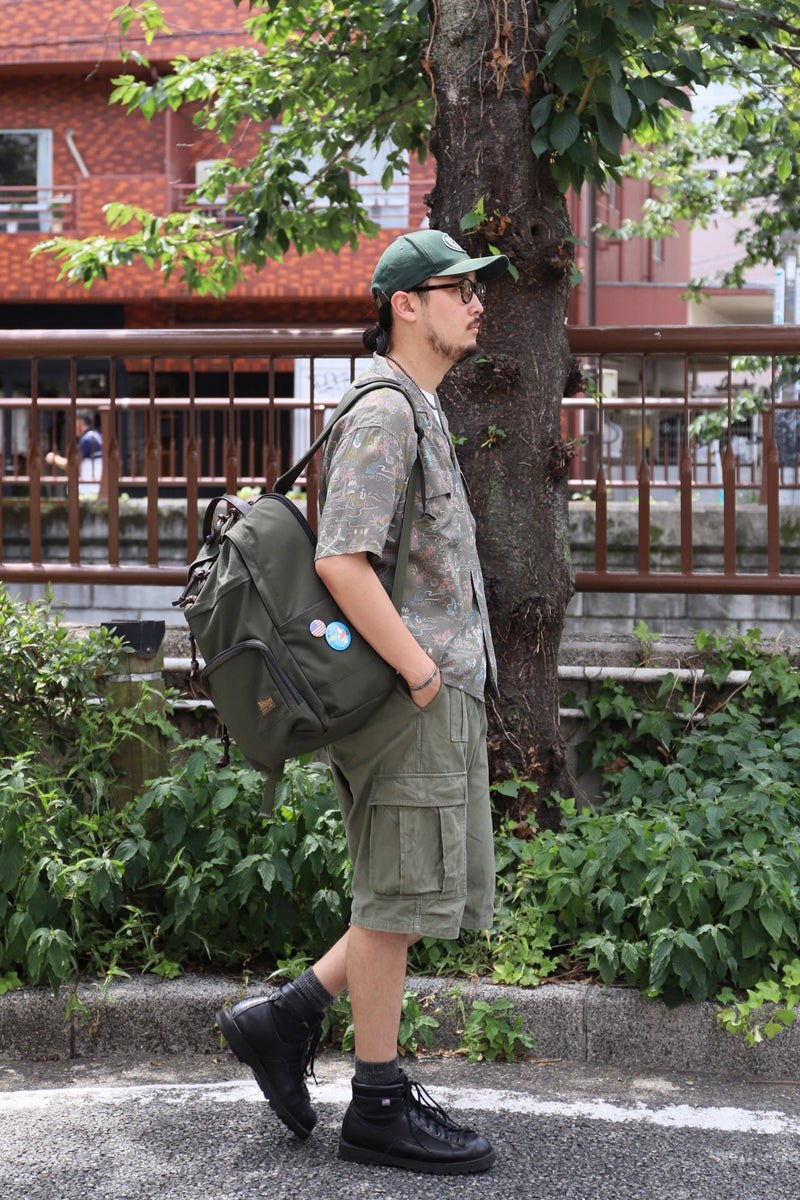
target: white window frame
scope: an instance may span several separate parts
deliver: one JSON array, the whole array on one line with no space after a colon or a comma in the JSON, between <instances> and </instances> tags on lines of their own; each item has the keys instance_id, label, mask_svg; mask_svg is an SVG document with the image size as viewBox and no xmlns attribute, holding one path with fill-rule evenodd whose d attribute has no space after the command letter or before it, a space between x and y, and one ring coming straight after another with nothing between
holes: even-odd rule
<instances>
[{"instance_id":1,"label":"white window frame","mask_svg":"<svg viewBox=\"0 0 800 1200\"><path fill-rule=\"evenodd\" d=\"M26 128L0 128L0 137L5 136L36 135L37 139L36 170L36 196L35 202L23 204L19 207L21 213L30 212L36 213L38 217L39 230L46 233L50 231L52 223L53 177L53 129L28 127ZM6 206L0 206L0 229L10 233L18 232L19 221L9 214Z\"/></svg>"}]
</instances>

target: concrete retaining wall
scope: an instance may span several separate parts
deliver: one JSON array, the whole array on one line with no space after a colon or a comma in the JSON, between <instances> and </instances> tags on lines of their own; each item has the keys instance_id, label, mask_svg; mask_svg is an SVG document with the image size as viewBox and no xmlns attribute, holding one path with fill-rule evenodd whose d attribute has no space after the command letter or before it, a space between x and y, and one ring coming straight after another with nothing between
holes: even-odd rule
<instances>
[{"instance_id":1,"label":"concrete retaining wall","mask_svg":"<svg viewBox=\"0 0 800 1200\"><path fill-rule=\"evenodd\" d=\"M535 1056L625 1069L644 1069L752 1079L796 1080L800 1022L774 1039L751 1048L742 1039L718 1029L715 1005L686 1003L670 1010L661 1000L648 1001L631 989L595 985L547 983L536 989L499 987L485 982L412 976L406 984L440 1023L434 1034L434 1049L451 1050L459 1045L461 1021L477 999L491 1004L506 999L523 1018L523 1030L536 1038ZM65 1020L69 990L63 987L57 995L42 988L22 988L0 997L0 1058L9 1061L53 1059L91 1059L117 1054L148 1056L186 1052L219 1053L220 1037L214 1021L214 1011L225 1004L272 990L264 981L251 981L247 988L234 978L186 976L170 982L147 978L115 981L106 989L95 983L80 983L75 991L78 1005ZM457 983L462 1003L457 1005L451 991Z\"/></svg>"}]
</instances>

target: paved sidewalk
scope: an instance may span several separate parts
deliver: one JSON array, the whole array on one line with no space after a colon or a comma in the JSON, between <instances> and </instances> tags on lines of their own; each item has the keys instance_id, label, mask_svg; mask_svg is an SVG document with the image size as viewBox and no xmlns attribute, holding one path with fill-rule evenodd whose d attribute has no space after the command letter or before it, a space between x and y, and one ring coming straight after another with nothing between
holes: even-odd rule
<instances>
[{"instance_id":1,"label":"paved sidewalk","mask_svg":"<svg viewBox=\"0 0 800 1200\"><path fill-rule=\"evenodd\" d=\"M276 1120L249 1071L226 1053L125 1057L0 1065L0 1144L2 1148L3 1200L300 1200L629 1200L795 1200L800 1174L800 1089L790 1083L774 1084L561 1063L466 1063L459 1055L421 1056L408 1066L411 1074L459 1122L480 1130L498 1150L498 1164L483 1176L439 1177L343 1162L336 1156L341 1122L351 1094L352 1058L326 1050L317 1060L310 1096L319 1120L309 1141L299 1142Z\"/></svg>"},{"instance_id":2,"label":"paved sidewalk","mask_svg":"<svg viewBox=\"0 0 800 1200\"><path fill-rule=\"evenodd\" d=\"M457 983L467 1009L473 1000L510 999L536 1043L533 1057L593 1065L769 1080L800 1080L800 1024L751 1049L740 1039L718 1029L713 1004L685 1004L671 1010L660 1001L646 1001L631 989L575 984L546 984L532 990L415 976L407 984L440 1022L434 1036L436 1049L455 1048L459 1043L455 1000L449 992ZM65 1020L69 990L17 989L0 997L0 1060L90 1059L115 1054L213 1053L221 1048L213 1014L225 1003L271 991L270 985L251 980L247 989L233 977L189 976L167 982L149 977L114 981L106 991L91 983L77 987L78 1008Z\"/></svg>"}]
</instances>

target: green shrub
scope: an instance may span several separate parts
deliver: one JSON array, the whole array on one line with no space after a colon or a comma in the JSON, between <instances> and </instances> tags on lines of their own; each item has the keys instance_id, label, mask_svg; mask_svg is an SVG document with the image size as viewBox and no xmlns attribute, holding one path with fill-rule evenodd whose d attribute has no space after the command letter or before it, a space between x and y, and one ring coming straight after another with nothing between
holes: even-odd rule
<instances>
[{"instance_id":1,"label":"green shrub","mask_svg":"<svg viewBox=\"0 0 800 1200\"><path fill-rule=\"evenodd\" d=\"M0 978L57 986L71 977L148 970L168 976L205 965L240 970L250 960L271 965L288 952L313 956L344 931L347 913L347 850L327 768L291 762L278 789L275 815L260 817L264 780L237 758L224 770L214 767L219 748L209 740L183 747L188 756L173 776L155 782L140 799L119 808L98 804L87 810L56 788L45 789L29 759L19 759L0 769Z\"/></svg>"},{"instance_id":2,"label":"green shrub","mask_svg":"<svg viewBox=\"0 0 800 1200\"><path fill-rule=\"evenodd\" d=\"M478 1000L472 1001L468 1014L458 987L454 991L457 1006L461 1011L462 1028L461 1032L462 1048L470 1062L484 1061L494 1061L499 1058L507 1062L513 1062L522 1051L532 1051L535 1047L535 1039L523 1030L524 1017L515 1012L512 1000L502 998L492 1002Z\"/></svg>"},{"instance_id":3,"label":"green shrub","mask_svg":"<svg viewBox=\"0 0 800 1200\"><path fill-rule=\"evenodd\" d=\"M108 853L117 821L109 807L119 774L114 762L114 752L123 738L140 736L152 717L137 707L122 711L102 702L104 676L118 671L122 642L102 629L78 638L53 610L51 598L24 604L13 602L0 587L0 773L0 987L19 979L54 984L76 973L85 957L83 947L90 947L118 922L123 905L122 866Z\"/></svg>"},{"instance_id":4,"label":"green shrub","mask_svg":"<svg viewBox=\"0 0 800 1200\"><path fill-rule=\"evenodd\" d=\"M104 676L119 670L122 641L104 629L88 631L78 638L53 609L51 597L23 604L11 600L6 589L0 586L0 754L4 762L30 757L32 767L57 790L89 804L99 801L116 772L110 759L120 738L135 729L136 717L115 711L100 702Z\"/></svg>"},{"instance_id":5,"label":"green shrub","mask_svg":"<svg viewBox=\"0 0 800 1200\"><path fill-rule=\"evenodd\" d=\"M607 983L621 979L650 995L701 1000L715 996L724 983L744 990L772 977L796 947L800 871L800 722L797 709L798 675L788 658L763 648L757 630L744 638L724 639L698 634L699 647L716 651L718 660L707 668L706 695L688 697L673 676L664 680L653 698L618 703L619 689L613 685L599 690L585 705L590 714L593 763L608 770L603 812L568 812L560 835L538 834L517 876L528 883L528 901L556 917L574 956L585 958ZM735 666L751 670L751 681L725 698L716 692Z\"/></svg>"},{"instance_id":6,"label":"green shrub","mask_svg":"<svg viewBox=\"0 0 800 1200\"><path fill-rule=\"evenodd\" d=\"M583 701L591 729L587 759L604 771L605 795L597 812L562 800L563 824L558 832L500 820L496 834L497 916L492 933L466 933L458 942L424 939L409 952L411 970L530 986L557 972L625 983L668 1000L722 998L729 1005L723 1022L757 1041L789 1023L800 985L797 949L800 903L800 686L787 656L768 652L755 632L740 640L697 634L700 647L712 654L703 689L685 689L673 676L634 700L612 683ZM0 665L0 992L11 986L138 970L174 975L187 968L294 970L312 960L345 930L349 911L349 860L330 773L323 764L290 762L278 788L275 814L262 816L262 777L235 754L228 767L216 768L217 747L209 741L188 742L175 757L176 768L131 802L115 807L112 751L118 738L137 728L137 713L112 712L102 703L100 678L112 669L120 645L103 632L73 643L45 604L14 607L0 591L5 660ZM408 1042L423 1042L429 1014L407 1012ZM721 690L730 669L745 667L752 673L744 688ZM775 1017L760 1027L754 1012L764 998L776 1005ZM520 1030L496 1026L489 1052ZM488 1010L472 1022L475 1035L484 1036Z\"/></svg>"},{"instance_id":7,"label":"green shrub","mask_svg":"<svg viewBox=\"0 0 800 1200\"><path fill-rule=\"evenodd\" d=\"M274 814L262 817L263 778L234 754L230 767L216 768L217 748L210 742L199 742L178 772L154 783L132 810L129 835L119 843L115 854L125 861L125 880L141 904L145 899L154 944L164 962L183 967L211 962L218 967L238 969L251 959L272 964L286 954L314 956L344 932L349 912L347 847L328 768L320 763L301 764L291 759L277 788Z\"/></svg>"}]
</instances>

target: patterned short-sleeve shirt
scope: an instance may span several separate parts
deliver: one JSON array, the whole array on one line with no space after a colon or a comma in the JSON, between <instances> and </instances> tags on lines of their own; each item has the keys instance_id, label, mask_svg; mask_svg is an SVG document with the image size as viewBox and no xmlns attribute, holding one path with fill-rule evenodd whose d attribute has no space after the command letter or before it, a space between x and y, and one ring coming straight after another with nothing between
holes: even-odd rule
<instances>
[{"instance_id":1,"label":"patterned short-sleeve shirt","mask_svg":"<svg viewBox=\"0 0 800 1200\"><path fill-rule=\"evenodd\" d=\"M440 668L444 681L482 699L488 671L494 683L495 665L482 576L475 543L474 523L444 414L434 412L424 393L386 359L375 354L372 367L359 378L394 378L412 395L424 433L419 447L425 478L425 511L417 494L401 616L410 630ZM371 390L336 424L327 443L321 471L317 558L364 551L387 591L391 593L406 487L418 445L411 407L402 394L393 388Z\"/></svg>"}]
</instances>

